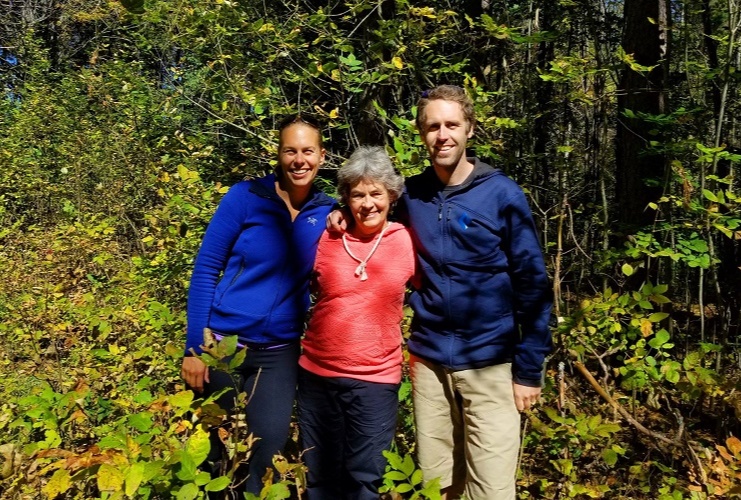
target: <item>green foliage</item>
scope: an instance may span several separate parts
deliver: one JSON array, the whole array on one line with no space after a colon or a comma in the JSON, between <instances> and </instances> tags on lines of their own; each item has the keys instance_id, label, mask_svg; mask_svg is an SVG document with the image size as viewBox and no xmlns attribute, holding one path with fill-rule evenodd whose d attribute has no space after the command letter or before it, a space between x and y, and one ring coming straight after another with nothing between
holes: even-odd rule
<instances>
[{"instance_id":1,"label":"green foliage","mask_svg":"<svg viewBox=\"0 0 741 500\"><path fill-rule=\"evenodd\" d=\"M656 397L655 393L675 386L688 401L694 399L703 388L713 394L719 382L718 373L709 368L713 353L719 352L719 346L701 343L698 350L687 353L682 363L671 353L675 346L668 331L659 325L670 317L668 312L653 312L655 307L668 304L669 300L664 294L669 288L665 285L652 285L647 283L638 291L622 294L617 294L608 289L604 294L582 302L582 309L561 325L561 331L566 335L574 335L580 345L573 345L574 352L581 357L590 352L614 352L620 364L615 367L616 375L620 376L621 386L626 389L647 391L651 402Z\"/></svg>"},{"instance_id":2,"label":"green foliage","mask_svg":"<svg viewBox=\"0 0 741 500\"><path fill-rule=\"evenodd\" d=\"M169 395L153 395L148 388L154 383L148 376L138 382L131 393L107 400L95 394L93 387L80 382L73 390L63 393L56 392L49 384L43 383L34 389L32 394L19 400L14 412L16 417L6 428L17 435L23 435L29 443L20 451L38 464L39 470L25 476L25 482L51 474L42 491L51 499L63 494L80 494L95 489L105 498L160 498L173 496L179 499L204 498L204 492L217 492L230 487L235 467L248 454L252 439L243 437L240 448L231 448L229 453L235 465L220 476L213 476L203 468L210 448L208 426L220 422L222 413L213 401L218 394L204 400L196 400L192 391L182 391ZM267 478L265 489L258 498L266 499L288 498L288 477L298 477L303 482L303 465L289 464L282 458L275 462L281 476L279 483ZM231 355L236 346L220 345L211 353ZM63 446L81 439L92 444L72 449ZM237 429L245 426L234 426L229 439L234 443L239 438ZM10 489L22 487L21 475ZM107 415L99 414L102 408L110 408Z\"/></svg>"},{"instance_id":3,"label":"green foliage","mask_svg":"<svg viewBox=\"0 0 741 500\"><path fill-rule=\"evenodd\" d=\"M622 4L608 2L600 8L567 0L542 4L453 2L440 6L414 0L320 2L153 1L73 2L10 4L0 30L0 263L0 377L0 496L11 498L196 498L231 487L230 468L249 449L247 435L230 434L231 466L214 477L204 472L205 428L223 415L213 405L182 389L177 367L184 335L186 290L193 259L218 200L236 180L269 172L275 165L275 126L281 116L298 110L324 119L330 171L361 142L383 143L404 176L417 173L430 164L414 123L420 92L442 82L463 85L474 100L477 125L470 147L477 156L492 160L527 188L560 294L555 360L564 364L560 386L549 363L542 413L531 414L519 476L521 497L721 498L738 496L738 446L731 414L739 414L737 360L738 286L735 282L741 221L738 190L738 38L733 30L737 7L711 2L704 18L695 4L685 3L667 42L665 111L658 113L616 108L622 66L647 76L658 70L620 49ZM656 215L655 223L625 236L611 222L621 200L613 199L615 122L647 123L643 153L664 155L667 167L663 195L647 205ZM402 497L435 497L435 486L423 487L413 460L414 436L409 379L403 379L397 453L390 456L385 488ZM655 449L654 441L636 437L579 378L568 379L574 357L596 372L605 391L652 431L683 433L688 448ZM278 460L279 478L268 477L261 498L285 498L303 483L303 466ZM206 362L226 368L241 355L226 347ZM323 187L332 192L330 172Z\"/></svg>"},{"instance_id":4,"label":"green foliage","mask_svg":"<svg viewBox=\"0 0 741 500\"><path fill-rule=\"evenodd\" d=\"M90 387L81 385L66 393L58 393L47 384L41 384L27 397L19 400L15 418L8 429L28 433L29 444L24 447L23 454L34 458L42 470L35 474L41 476L53 472L43 491L50 498L71 490L85 491L91 484L97 484L99 491L117 492L119 498L127 497L148 498L154 489L161 489L173 482L175 473L181 468L180 462L187 462L193 453L200 458L203 444L202 433L195 432L186 442L186 451L181 451L181 435L189 426L183 416L190 408L192 393L189 398L179 394L154 400L150 394L140 391L133 399L138 402L128 415L120 415L114 422L98 426L90 416L102 406L100 397L95 397ZM72 451L61 447L62 443L93 435L97 437L95 445ZM26 480L34 478L33 473L26 475ZM206 453L209 444L206 438Z\"/></svg>"},{"instance_id":5,"label":"green foliage","mask_svg":"<svg viewBox=\"0 0 741 500\"><path fill-rule=\"evenodd\" d=\"M383 485L380 489L381 493L393 492L400 494L407 495L406 498L415 499L422 498L434 500L438 500L441 498L440 491L440 481L438 477L427 481L423 485L423 475L421 470L416 467L411 455L407 454L403 457L391 451L383 451L384 457L389 461L383 479Z\"/></svg>"},{"instance_id":6,"label":"green foliage","mask_svg":"<svg viewBox=\"0 0 741 500\"><path fill-rule=\"evenodd\" d=\"M604 421L600 414L592 415L579 411L572 407L570 409L571 416L559 414L554 408L545 408L544 412L550 421L546 423L535 415L529 416L533 431L525 439L526 444L544 450L553 469L562 477L559 483L564 492L571 498L585 495L591 498L600 498L611 491L609 484L603 484L599 481L585 481L581 470L587 464L601 463L600 468L614 469L619 459L626 454L627 450L621 443L618 434L622 429L620 425ZM541 494L552 494L553 485L542 481Z\"/></svg>"}]
</instances>

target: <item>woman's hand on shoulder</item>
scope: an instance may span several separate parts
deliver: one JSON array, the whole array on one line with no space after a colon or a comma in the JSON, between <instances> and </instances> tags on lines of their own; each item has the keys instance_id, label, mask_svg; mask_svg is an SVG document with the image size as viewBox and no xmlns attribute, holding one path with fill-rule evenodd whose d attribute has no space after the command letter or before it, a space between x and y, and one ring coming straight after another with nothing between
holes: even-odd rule
<instances>
[{"instance_id":1,"label":"woman's hand on shoulder","mask_svg":"<svg viewBox=\"0 0 741 500\"><path fill-rule=\"evenodd\" d=\"M181 375L188 386L197 392L202 392L204 388L204 383L209 383L209 377L208 368L199 358L192 356L185 356L183 360L181 371Z\"/></svg>"}]
</instances>

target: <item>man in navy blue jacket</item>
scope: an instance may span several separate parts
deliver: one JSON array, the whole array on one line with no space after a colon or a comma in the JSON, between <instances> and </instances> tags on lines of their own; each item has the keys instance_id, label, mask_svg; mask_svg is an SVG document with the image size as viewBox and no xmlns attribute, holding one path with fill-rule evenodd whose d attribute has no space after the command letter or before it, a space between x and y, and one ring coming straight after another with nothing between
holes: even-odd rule
<instances>
[{"instance_id":1,"label":"man in navy blue jacket","mask_svg":"<svg viewBox=\"0 0 741 500\"><path fill-rule=\"evenodd\" d=\"M406 191L400 202L400 215L411 228L418 260L418 274L410 302L414 312L409 348L418 445L418 458L426 480L440 477L445 496L452 499L463 493L471 500L514 499L520 423L519 411L527 410L539 399L544 359L552 344L548 325L552 300L538 236L526 198L517 184L498 170L465 154L466 142L473 136L475 123L472 101L460 87L440 86L424 93L418 104L417 126L430 156L432 167L406 181Z\"/></svg>"},{"instance_id":2,"label":"man in navy blue jacket","mask_svg":"<svg viewBox=\"0 0 741 500\"><path fill-rule=\"evenodd\" d=\"M414 313L408 345L417 437L417 457L426 482L439 477L444 498L457 498L464 493L469 500L511 500L515 498L515 478L520 439L520 412L528 409L539 399L544 359L551 348L551 336L548 324L552 305L550 287L531 211L520 187L500 171L465 153L467 141L474 135L475 118L472 101L460 87L442 85L424 93L418 104L417 125L433 165L408 181L396 213L410 228L419 265L410 302ZM332 227L338 228L339 216L331 216Z\"/></svg>"}]
</instances>

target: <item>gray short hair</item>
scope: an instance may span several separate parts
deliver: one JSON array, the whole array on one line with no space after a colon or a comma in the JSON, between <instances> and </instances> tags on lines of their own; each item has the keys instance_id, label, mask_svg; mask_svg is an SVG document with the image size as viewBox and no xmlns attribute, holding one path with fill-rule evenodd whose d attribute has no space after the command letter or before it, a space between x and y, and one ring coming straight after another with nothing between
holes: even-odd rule
<instances>
[{"instance_id":1,"label":"gray short hair","mask_svg":"<svg viewBox=\"0 0 741 500\"><path fill-rule=\"evenodd\" d=\"M404 183L403 178L395 171L390 158L382 146L359 146L339 170L337 175L338 183L338 192L342 202L347 204L350 191L355 185L364 180L382 184L388 192L391 202L396 201L401 195Z\"/></svg>"}]
</instances>

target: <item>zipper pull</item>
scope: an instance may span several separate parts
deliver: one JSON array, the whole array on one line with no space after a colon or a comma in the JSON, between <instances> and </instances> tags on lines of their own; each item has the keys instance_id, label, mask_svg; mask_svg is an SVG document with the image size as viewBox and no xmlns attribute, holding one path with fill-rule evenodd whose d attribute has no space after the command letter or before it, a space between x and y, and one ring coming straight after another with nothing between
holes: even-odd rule
<instances>
[{"instance_id":1,"label":"zipper pull","mask_svg":"<svg viewBox=\"0 0 741 500\"><path fill-rule=\"evenodd\" d=\"M442 203L439 205L438 216L438 221L441 221L442 219L443 204Z\"/></svg>"}]
</instances>

